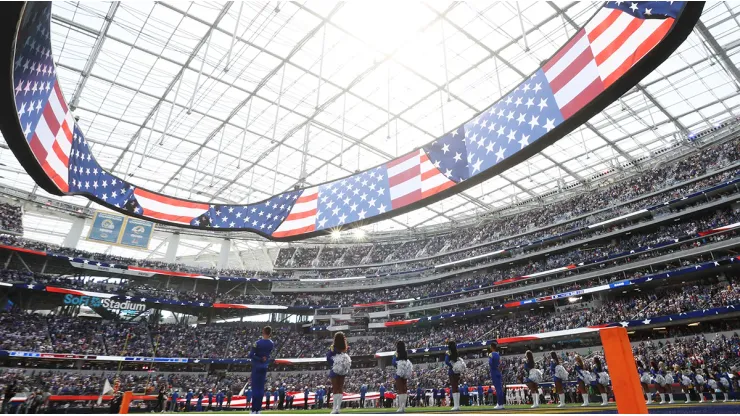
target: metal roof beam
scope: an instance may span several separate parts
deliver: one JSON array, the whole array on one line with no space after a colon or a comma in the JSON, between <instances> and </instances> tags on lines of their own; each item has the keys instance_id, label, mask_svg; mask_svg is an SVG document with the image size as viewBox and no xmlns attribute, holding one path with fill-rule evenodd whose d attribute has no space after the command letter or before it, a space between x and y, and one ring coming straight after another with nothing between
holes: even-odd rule
<instances>
[{"instance_id":1,"label":"metal roof beam","mask_svg":"<svg viewBox=\"0 0 740 416\"><path fill-rule=\"evenodd\" d=\"M728 56L726 52L719 44L710 31L700 19L695 26L697 31L709 45L714 54L718 57L725 70L732 78L735 84L736 90L740 90L740 71ZM729 5L725 5L729 10Z\"/></svg>"},{"instance_id":2,"label":"metal roof beam","mask_svg":"<svg viewBox=\"0 0 740 416\"><path fill-rule=\"evenodd\" d=\"M81 93L84 89L90 74L97 60L107 36L108 30L120 4L120 2L112 2L106 15L102 26L98 34L92 49L91 54L87 61L81 74L80 81L69 102L70 109L74 111L77 107Z\"/></svg>"}]
</instances>

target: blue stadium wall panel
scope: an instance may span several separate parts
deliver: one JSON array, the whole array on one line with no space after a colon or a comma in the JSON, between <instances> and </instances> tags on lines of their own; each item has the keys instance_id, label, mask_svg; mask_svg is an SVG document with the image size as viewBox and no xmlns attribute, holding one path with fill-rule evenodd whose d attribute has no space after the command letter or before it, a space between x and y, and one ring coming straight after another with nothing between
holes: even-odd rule
<instances>
[{"instance_id":1,"label":"blue stadium wall panel","mask_svg":"<svg viewBox=\"0 0 740 416\"><path fill-rule=\"evenodd\" d=\"M25 169L42 188L55 195L82 195L97 203L131 216L166 224L192 228L251 231L270 239L286 241L307 238L338 228L344 229L373 223L432 203L460 192L525 160L569 133L616 100L662 63L686 39L701 15L704 2L608 2L559 50L528 78L474 118L434 141L399 158L350 176L311 187L283 193L250 205L225 205L179 199L139 187L114 175L98 164L68 106L57 82L50 41L51 2L8 3L0 20L0 79L4 80L0 92L0 128L9 146Z\"/></svg>"}]
</instances>

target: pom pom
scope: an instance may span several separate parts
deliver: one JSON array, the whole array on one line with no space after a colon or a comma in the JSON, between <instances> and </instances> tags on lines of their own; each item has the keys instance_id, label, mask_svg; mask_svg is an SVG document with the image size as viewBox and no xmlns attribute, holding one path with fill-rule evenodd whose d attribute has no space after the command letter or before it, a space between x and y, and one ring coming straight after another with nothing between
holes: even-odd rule
<instances>
[{"instance_id":1,"label":"pom pom","mask_svg":"<svg viewBox=\"0 0 740 416\"><path fill-rule=\"evenodd\" d=\"M666 382L665 383L665 378L661 375L660 374L656 374L655 378L655 382L659 385L661 386L665 386Z\"/></svg>"},{"instance_id":2,"label":"pom pom","mask_svg":"<svg viewBox=\"0 0 740 416\"><path fill-rule=\"evenodd\" d=\"M401 360L397 362L396 375L399 377L406 379L410 378L412 376L413 368L413 364L408 360Z\"/></svg>"},{"instance_id":3,"label":"pom pom","mask_svg":"<svg viewBox=\"0 0 740 416\"><path fill-rule=\"evenodd\" d=\"M334 362L332 367L332 371L337 375L341 376L345 376L348 374L351 367L351 359L349 355L345 353L341 353L334 356Z\"/></svg>"},{"instance_id":4,"label":"pom pom","mask_svg":"<svg viewBox=\"0 0 740 416\"><path fill-rule=\"evenodd\" d=\"M590 372L586 371L580 371L582 372L578 373L577 378L583 381L585 385L586 384L590 384L591 380L592 382L592 377Z\"/></svg>"},{"instance_id":5,"label":"pom pom","mask_svg":"<svg viewBox=\"0 0 740 416\"><path fill-rule=\"evenodd\" d=\"M455 374L462 374L466 369L466 365L464 361L460 358L452 364L452 369Z\"/></svg>"},{"instance_id":6,"label":"pom pom","mask_svg":"<svg viewBox=\"0 0 740 416\"><path fill-rule=\"evenodd\" d=\"M599 373L599 384L606 386L610 385L609 384L610 378L607 372L603 372Z\"/></svg>"},{"instance_id":7,"label":"pom pom","mask_svg":"<svg viewBox=\"0 0 740 416\"><path fill-rule=\"evenodd\" d=\"M640 378L640 382L646 384L650 384L652 380L652 379L649 373L643 373Z\"/></svg>"},{"instance_id":8,"label":"pom pom","mask_svg":"<svg viewBox=\"0 0 740 416\"><path fill-rule=\"evenodd\" d=\"M730 385L730 383L728 379L726 378L721 378L720 380L721 384L725 387L729 387Z\"/></svg>"},{"instance_id":9,"label":"pom pom","mask_svg":"<svg viewBox=\"0 0 740 416\"><path fill-rule=\"evenodd\" d=\"M716 381L712 379L709 379L707 382L711 389L716 390L718 389L718 385Z\"/></svg>"},{"instance_id":10,"label":"pom pom","mask_svg":"<svg viewBox=\"0 0 740 416\"><path fill-rule=\"evenodd\" d=\"M688 387L689 386L692 384L691 379L688 377L684 375L681 380L681 384Z\"/></svg>"},{"instance_id":11,"label":"pom pom","mask_svg":"<svg viewBox=\"0 0 740 416\"><path fill-rule=\"evenodd\" d=\"M568 380L569 375L566 369L561 365L557 365L555 368L555 376L561 379L562 380Z\"/></svg>"},{"instance_id":12,"label":"pom pom","mask_svg":"<svg viewBox=\"0 0 740 416\"><path fill-rule=\"evenodd\" d=\"M538 369L531 369L529 372L528 377L531 382L536 383L541 383L542 381L543 376L542 372Z\"/></svg>"},{"instance_id":13,"label":"pom pom","mask_svg":"<svg viewBox=\"0 0 740 416\"><path fill-rule=\"evenodd\" d=\"M672 373L669 372L668 371L664 377L665 384L663 385L671 385L675 382Z\"/></svg>"},{"instance_id":14,"label":"pom pom","mask_svg":"<svg viewBox=\"0 0 740 416\"><path fill-rule=\"evenodd\" d=\"M705 380L703 376L698 374L696 376L696 380L699 385L703 385L705 382Z\"/></svg>"}]
</instances>

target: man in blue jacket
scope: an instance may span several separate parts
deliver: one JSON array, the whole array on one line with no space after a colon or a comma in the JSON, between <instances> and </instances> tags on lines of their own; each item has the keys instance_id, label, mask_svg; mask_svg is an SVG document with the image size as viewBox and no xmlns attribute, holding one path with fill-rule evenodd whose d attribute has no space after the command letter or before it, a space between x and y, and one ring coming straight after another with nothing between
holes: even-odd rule
<instances>
[{"instance_id":1,"label":"man in blue jacket","mask_svg":"<svg viewBox=\"0 0 740 416\"><path fill-rule=\"evenodd\" d=\"M171 396L171 400L170 411L172 412L176 412L177 410L179 395L179 390L175 389Z\"/></svg>"},{"instance_id":2,"label":"man in blue jacket","mask_svg":"<svg viewBox=\"0 0 740 416\"><path fill-rule=\"evenodd\" d=\"M284 409L285 399L285 384L283 384L278 388L279 396L278 409L282 410Z\"/></svg>"},{"instance_id":3,"label":"man in blue jacket","mask_svg":"<svg viewBox=\"0 0 740 416\"><path fill-rule=\"evenodd\" d=\"M265 395L265 386L270 355L274 347L274 343L271 339L271 333L272 331L270 326L264 326L262 333L262 338L255 342L249 354L249 358L251 359L252 371L251 375L253 388L253 395L254 399L252 403L252 411L257 413L261 411L263 398Z\"/></svg>"},{"instance_id":4,"label":"man in blue jacket","mask_svg":"<svg viewBox=\"0 0 740 416\"><path fill-rule=\"evenodd\" d=\"M460 389L462 398L461 403L462 406L466 406L470 404L469 401L469 387L466 381Z\"/></svg>"},{"instance_id":5,"label":"man in blue jacket","mask_svg":"<svg viewBox=\"0 0 740 416\"><path fill-rule=\"evenodd\" d=\"M365 406L365 401L367 390L367 385L365 384L363 384L360 389L360 408L364 408Z\"/></svg>"},{"instance_id":6,"label":"man in blue jacket","mask_svg":"<svg viewBox=\"0 0 740 416\"><path fill-rule=\"evenodd\" d=\"M223 390L219 390L216 396L217 409L220 411L222 410L223 406L224 397L225 395Z\"/></svg>"},{"instance_id":7,"label":"man in blue jacket","mask_svg":"<svg viewBox=\"0 0 740 416\"><path fill-rule=\"evenodd\" d=\"M189 389L185 396L186 398L186 409L188 412L192 410L191 403L192 399L194 395L192 389Z\"/></svg>"},{"instance_id":8,"label":"man in blue jacket","mask_svg":"<svg viewBox=\"0 0 740 416\"><path fill-rule=\"evenodd\" d=\"M484 390L482 385L480 384L479 383L477 390L477 402L478 406L482 406L484 403Z\"/></svg>"},{"instance_id":9,"label":"man in blue jacket","mask_svg":"<svg viewBox=\"0 0 740 416\"><path fill-rule=\"evenodd\" d=\"M416 395L416 407L419 407L423 405L424 399L423 395L424 391L423 390L419 384L417 384Z\"/></svg>"},{"instance_id":10,"label":"man in blue jacket","mask_svg":"<svg viewBox=\"0 0 740 416\"><path fill-rule=\"evenodd\" d=\"M304 388L304 410L307 410L308 408L308 404L310 391L308 387L306 385Z\"/></svg>"},{"instance_id":11,"label":"man in blue jacket","mask_svg":"<svg viewBox=\"0 0 740 416\"><path fill-rule=\"evenodd\" d=\"M384 385L382 383L379 389L379 407L384 408L385 406L385 395L386 389Z\"/></svg>"},{"instance_id":12,"label":"man in blue jacket","mask_svg":"<svg viewBox=\"0 0 740 416\"><path fill-rule=\"evenodd\" d=\"M437 388L433 388L432 391L432 396L433 406L437 406L437 407L441 406L439 394L439 390Z\"/></svg>"},{"instance_id":13,"label":"man in blue jacket","mask_svg":"<svg viewBox=\"0 0 740 416\"><path fill-rule=\"evenodd\" d=\"M323 406L324 395L325 391L321 385L317 387L315 395L315 408L320 410Z\"/></svg>"},{"instance_id":14,"label":"man in blue jacket","mask_svg":"<svg viewBox=\"0 0 740 416\"><path fill-rule=\"evenodd\" d=\"M251 407L253 395L253 393L250 385L247 390L245 394L246 396L246 404Z\"/></svg>"}]
</instances>

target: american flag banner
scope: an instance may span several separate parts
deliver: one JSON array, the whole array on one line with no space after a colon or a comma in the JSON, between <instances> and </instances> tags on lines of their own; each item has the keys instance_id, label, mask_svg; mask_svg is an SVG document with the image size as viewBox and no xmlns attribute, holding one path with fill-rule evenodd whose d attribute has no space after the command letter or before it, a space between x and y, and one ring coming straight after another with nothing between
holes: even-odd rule
<instances>
[{"instance_id":1,"label":"american flag banner","mask_svg":"<svg viewBox=\"0 0 740 416\"><path fill-rule=\"evenodd\" d=\"M0 57L7 60L13 72L12 89L18 121L18 126L2 126L6 141L16 154L29 155L18 159L36 181L51 193L84 195L94 201L119 211L153 221L196 228L252 231L274 239L298 239L326 230L366 224L425 205L500 173L562 137L631 88L651 70L657 67L688 35L701 14L703 2L639 2L611 1L605 3L582 28L532 74L469 121L422 147L381 165L340 179L280 194L252 204L231 205L177 198L142 188L119 178L100 166L65 100L56 74L51 47L51 2L27 2L18 25L14 54Z\"/></svg>"}]
</instances>

